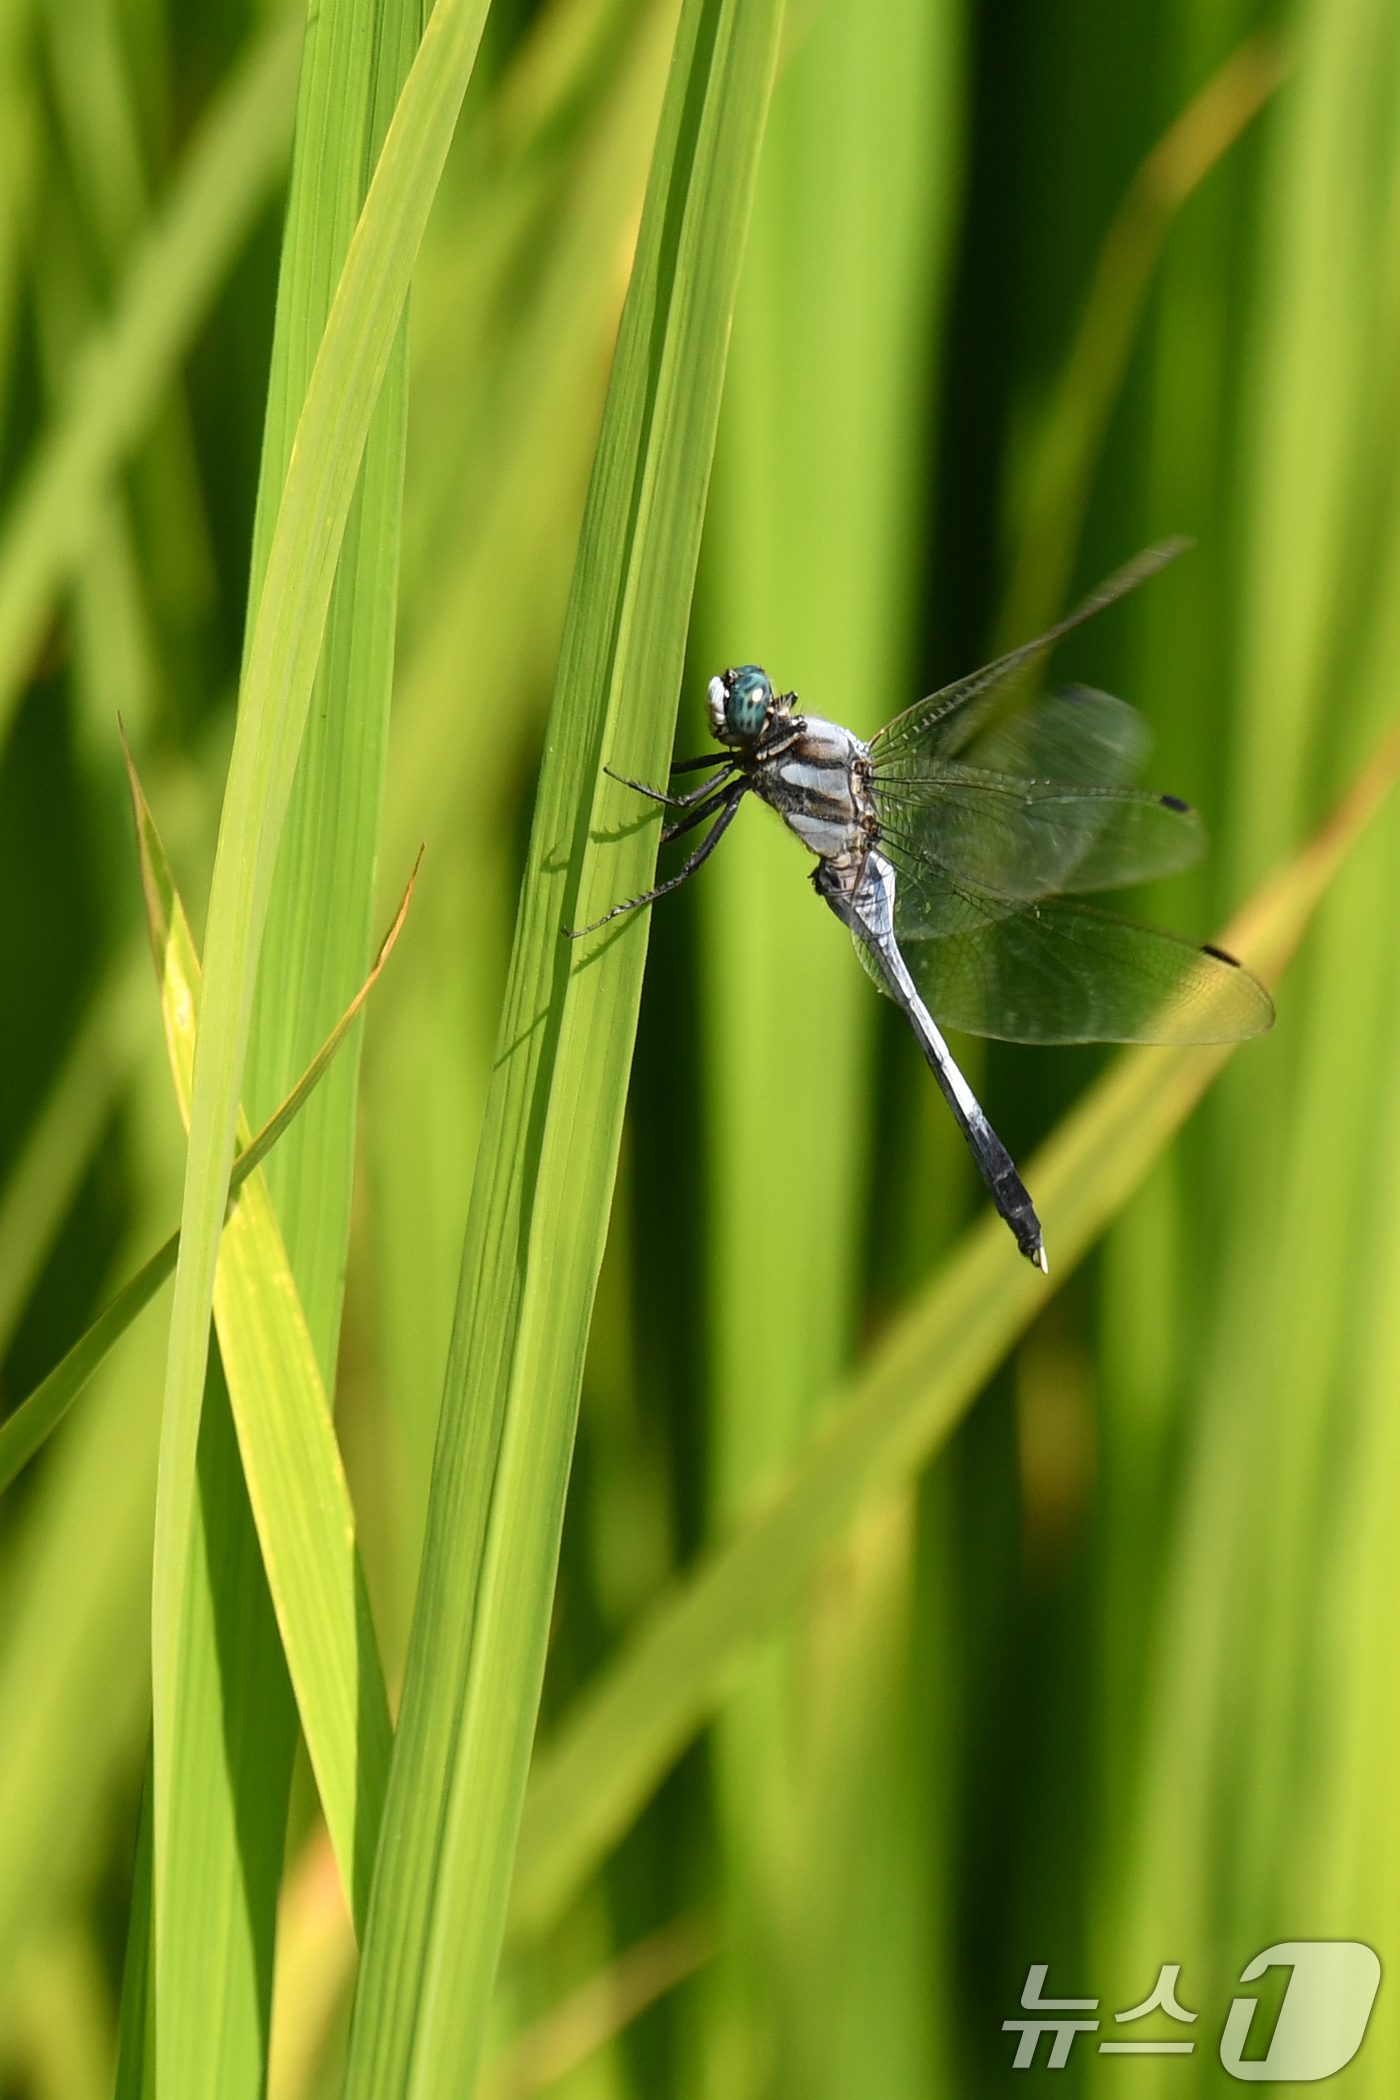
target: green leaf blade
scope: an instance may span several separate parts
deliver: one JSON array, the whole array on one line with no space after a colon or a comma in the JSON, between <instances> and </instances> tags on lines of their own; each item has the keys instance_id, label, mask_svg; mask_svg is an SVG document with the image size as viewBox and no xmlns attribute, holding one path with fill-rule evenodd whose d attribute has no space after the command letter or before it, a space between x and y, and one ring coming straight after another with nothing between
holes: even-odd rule
<instances>
[{"instance_id":1,"label":"green leaf blade","mask_svg":"<svg viewBox=\"0 0 1400 2100\"><path fill-rule=\"evenodd\" d=\"M307 1748L352 1915L363 1924L392 1745L387 1695L356 1542L353 1511L317 1358L266 1183L256 1170L241 1190L221 1242L214 1294L215 1321L249 1497Z\"/></svg>"},{"instance_id":2,"label":"green leaf blade","mask_svg":"<svg viewBox=\"0 0 1400 2100\"><path fill-rule=\"evenodd\" d=\"M600 762L643 774L664 767L673 721L737 268L775 56L778 8L699 1L684 8L576 567L472 1208L434 1477L421 1589L352 2038L346 2091L357 2098L469 2086L479 2059L539 1684L583 1353L613 1178L645 946L641 923L571 948L560 931L646 883L657 827L616 835L620 801Z\"/></svg>"},{"instance_id":3,"label":"green leaf blade","mask_svg":"<svg viewBox=\"0 0 1400 2100\"><path fill-rule=\"evenodd\" d=\"M317 1354L265 1177L255 1162L322 1076L391 948L410 901L407 895L369 979L268 1129L250 1143L245 1117L239 1116L238 1192L219 1244L213 1301L221 1367L273 1607L313 1770L351 1911L362 1925L382 1808L392 1737L383 1673L356 1544L354 1516ZM175 882L134 766L128 759L152 946L157 965L172 1073L183 1117L188 1124L202 997L200 964ZM172 1242L147 1267L170 1266Z\"/></svg>"},{"instance_id":4,"label":"green leaf blade","mask_svg":"<svg viewBox=\"0 0 1400 2100\"><path fill-rule=\"evenodd\" d=\"M444 0L435 12L398 102L346 260L297 423L249 646L209 907L200 1051L194 1078L180 1258L172 1313L157 1503L152 1617L154 1728L154 1876L159 2018L177 1993L165 1925L172 1879L180 1871L172 1843L171 1812L179 1726L184 1586L194 1519L195 1464L215 1269L251 1020L255 968L339 556L374 412L393 354L413 260L476 51L485 12L484 0Z\"/></svg>"},{"instance_id":5,"label":"green leaf blade","mask_svg":"<svg viewBox=\"0 0 1400 2100\"><path fill-rule=\"evenodd\" d=\"M114 320L89 344L66 416L52 429L34 458L0 532L0 743L8 733L31 658L57 593L89 540L108 480L144 430L213 293L284 168L290 139L302 23L295 9L265 30L212 111L156 226L136 260Z\"/></svg>"}]
</instances>

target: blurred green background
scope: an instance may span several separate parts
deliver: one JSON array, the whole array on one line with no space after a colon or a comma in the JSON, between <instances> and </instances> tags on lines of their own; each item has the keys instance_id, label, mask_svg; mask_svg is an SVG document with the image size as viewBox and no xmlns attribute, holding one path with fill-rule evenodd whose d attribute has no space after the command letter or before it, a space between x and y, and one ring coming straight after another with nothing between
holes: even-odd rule
<instances>
[{"instance_id":1,"label":"blurred green background","mask_svg":"<svg viewBox=\"0 0 1400 2100\"><path fill-rule=\"evenodd\" d=\"M1242 1966L1274 1940L1349 1937L1400 1954L1400 938L1400 818L1384 810L1343 872L1281 993L1274 1037L1245 1050L919 1479L869 1508L780 1634L753 1643L722 1708L561 1922L507 1952L483 2092L678 2100L912 2100L1058 2078L1068 2090L1227 2090L1215 2047ZM1148 540L1194 534L1191 556L1073 639L1057 667L1141 705L1158 735L1150 776L1206 813L1210 860L1134 907L1204 939L1323 817L1400 706L1400 15L1383 0L1140 0L791 0L735 324L677 746L700 750L708 672L749 658L859 733L1039 626ZM179 1214L182 1145L143 934L118 714L200 933L238 676L297 73L281 16L224 0L0 0L0 1413L24 1398ZM334 1402L392 1697L403 1672L463 1232L555 654L676 15L673 0L497 0L414 283L400 595L376 918L386 923L421 840L428 848L409 925L365 1026L351 1238ZM980 1186L914 1044L809 893L797 848L754 807L699 880L656 908L620 1173L589 1351L541 1722L546 1733L667 1583L757 1504L836 1386L980 1207ZM0 2095L78 2100L109 2091L149 1698L150 1531L168 1298L158 1300L0 1510ZM304 1759L292 1788L271 2048L275 2100L336 2091L353 1954ZM1195 2055L1014 2072L1004 2031L1035 1961L1053 1993L1131 2007L1177 1962ZM186 192L202 114L237 98L246 143L161 345L83 392L93 341L163 284L145 243ZM998 1130L1023 1162L1111 1053L958 1045ZM1341 2091L1394 2091L1400 2022L1388 1982Z\"/></svg>"}]
</instances>

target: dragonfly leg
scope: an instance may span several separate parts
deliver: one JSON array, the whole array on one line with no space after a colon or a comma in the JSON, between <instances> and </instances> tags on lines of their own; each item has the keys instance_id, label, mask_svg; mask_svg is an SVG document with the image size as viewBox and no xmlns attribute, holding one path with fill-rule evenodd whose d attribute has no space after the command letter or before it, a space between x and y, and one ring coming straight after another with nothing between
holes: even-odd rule
<instances>
[{"instance_id":1,"label":"dragonfly leg","mask_svg":"<svg viewBox=\"0 0 1400 2100\"><path fill-rule=\"evenodd\" d=\"M708 800L703 800L683 818L666 826L661 833L661 843L667 843L693 829L721 808L733 791L733 783L729 782L717 788L712 781ZM687 804L691 798L684 798Z\"/></svg>"},{"instance_id":2,"label":"dragonfly leg","mask_svg":"<svg viewBox=\"0 0 1400 2100\"><path fill-rule=\"evenodd\" d=\"M602 770L611 778L652 800L670 807L687 808L701 802L716 789L717 781L712 779L691 793L677 796L657 789L643 782L618 774L610 767L605 765ZM727 771L735 761L727 757L714 762L725 765Z\"/></svg>"},{"instance_id":3,"label":"dragonfly leg","mask_svg":"<svg viewBox=\"0 0 1400 2100\"><path fill-rule=\"evenodd\" d=\"M616 905L596 921L579 928L561 928L566 937L572 940L597 930L618 916L646 905L678 887L696 872L713 851L734 817L748 787L746 780L731 787L717 820L702 842L676 876L633 898Z\"/></svg>"},{"instance_id":4,"label":"dragonfly leg","mask_svg":"<svg viewBox=\"0 0 1400 2100\"><path fill-rule=\"evenodd\" d=\"M669 770L671 774L708 769L735 763L732 753L720 752L697 756L687 759L672 761Z\"/></svg>"}]
</instances>

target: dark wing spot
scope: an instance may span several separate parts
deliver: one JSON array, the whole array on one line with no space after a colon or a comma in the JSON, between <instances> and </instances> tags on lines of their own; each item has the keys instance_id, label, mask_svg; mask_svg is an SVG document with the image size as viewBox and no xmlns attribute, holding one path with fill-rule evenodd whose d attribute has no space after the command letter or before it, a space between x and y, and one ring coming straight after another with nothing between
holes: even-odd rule
<instances>
[{"instance_id":1,"label":"dark wing spot","mask_svg":"<svg viewBox=\"0 0 1400 2100\"><path fill-rule=\"evenodd\" d=\"M1202 952L1210 955L1233 967L1241 967L1238 958L1211 944L1202 944Z\"/></svg>"},{"instance_id":2,"label":"dark wing spot","mask_svg":"<svg viewBox=\"0 0 1400 2100\"><path fill-rule=\"evenodd\" d=\"M1162 794L1159 799L1162 805L1179 813L1187 813L1190 807L1188 803L1170 794Z\"/></svg>"}]
</instances>

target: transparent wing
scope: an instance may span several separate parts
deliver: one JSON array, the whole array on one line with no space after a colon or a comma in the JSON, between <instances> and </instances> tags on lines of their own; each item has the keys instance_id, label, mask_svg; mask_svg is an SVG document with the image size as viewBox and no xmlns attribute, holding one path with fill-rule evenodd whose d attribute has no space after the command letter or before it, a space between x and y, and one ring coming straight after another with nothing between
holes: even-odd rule
<instances>
[{"instance_id":1,"label":"transparent wing","mask_svg":"<svg viewBox=\"0 0 1400 2100\"><path fill-rule=\"evenodd\" d=\"M1071 785L1057 780L1016 777L953 761L923 774L875 775L873 786L883 836L908 872L903 890L911 929L927 936L958 929L962 907L947 895L949 882L986 893L988 911L1059 894L1078 894L1130 886L1167 876L1196 862L1205 848L1204 830L1196 813L1179 801L1130 788Z\"/></svg>"},{"instance_id":2,"label":"transparent wing","mask_svg":"<svg viewBox=\"0 0 1400 2100\"><path fill-rule=\"evenodd\" d=\"M962 754L993 712L998 698L1037 660L1066 635L1174 560L1191 543L1177 538L1147 550L1112 576L1061 622L1041 636L915 704L879 731L870 749L878 764L891 764L916 754L929 758L951 758Z\"/></svg>"},{"instance_id":3,"label":"transparent wing","mask_svg":"<svg viewBox=\"0 0 1400 2100\"><path fill-rule=\"evenodd\" d=\"M1137 782L1153 743L1151 727L1137 709L1110 694L1080 685L1071 685L1054 690L972 740L963 754L968 762L989 771L1078 785L1131 786Z\"/></svg>"},{"instance_id":4,"label":"transparent wing","mask_svg":"<svg viewBox=\"0 0 1400 2100\"><path fill-rule=\"evenodd\" d=\"M1069 899L1008 907L956 885L944 916L949 929L931 938L916 889L896 853L888 853L898 875L893 928L911 977L938 1024L974 1034L1025 1043L1122 1042L1208 1043L1243 1040L1264 1033L1273 1023L1273 1006L1267 990L1247 970L1215 951Z\"/></svg>"}]
</instances>

